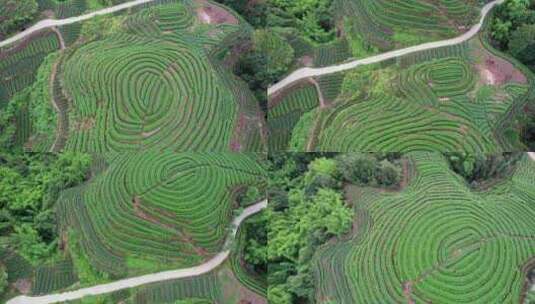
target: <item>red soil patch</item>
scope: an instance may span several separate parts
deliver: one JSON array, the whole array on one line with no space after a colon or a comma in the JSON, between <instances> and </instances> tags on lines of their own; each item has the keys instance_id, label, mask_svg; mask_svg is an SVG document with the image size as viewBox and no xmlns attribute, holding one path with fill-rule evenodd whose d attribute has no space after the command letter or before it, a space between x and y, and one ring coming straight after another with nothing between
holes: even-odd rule
<instances>
[{"instance_id":1,"label":"red soil patch","mask_svg":"<svg viewBox=\"0 0 535 304\"><path fill-rule=\"evenodd\" d=\"M410 304L414 304L415 302L412 298L411 296L412 292L412 282L410 281L403 283L403 291L404 297L407 299L407 303Z\"/></svg>"},{"instance_id":2,"label":"red soil patch","mask_svg":"<svg viewBox=\"0 0 535 304\"><path fill-rule=\"evenodd\" d=\"M197 14L198 18L202 23L211 24L238 24L237 18L227 11L221 7L203 1L201 7L197 9Z\"/></svg>"},{"instance_id":3,"label":"red soil patch","mask_svg":"<svg viewBox=\"0 0 535 304\"><path fill-rule=\"evenodd\" d=\"M31 280L27 279L18 279L14 284L13 282L13 287L15 287L20 293L25 294L29 294L31 290L31 284L32 286Z\"/></svg>"},{"instance_id":4,"label":"red soil patch","mask_svg":"<svg viewBox=\"0 0 535 304\"><path fill-rule=\"evenodd\" d=\"M461 133L461 134L465 135L467 134L469 130L468 126L467 126L463 124L463 125L460 126L459 130Z\"/></svg>"},{"instance_id":5,"label":"red soil patch","mask_svg":"<svg viewBox=\"0 0 535 304\"><path fill-rule=\"evenodd\" d=\"M495 85L500 85L512 82L514 83L527 84L527 79L525 75L513 66L513 64L503 59L489 54L485 54L483 58L483 63L477 65L477 69L479 72L481 77L484 84Z\"/></svg>"},{"instance_id":6,"label":"red soil patch","mask_svg":"<svg viewBox=\"0 0 535 304\"><path fill-rule=\"evenodd\" d=\"M91 117L87 118L84 118L76 123L74 127L75 129L76 130L81 131L85 131L93 128L95 124L95 118Z\"/></svg>"},{"instance_id":7,"label":"red soil patch","mask_svg":"<svg viewBox=\"0 0 535 304\"><path fill-rule=\"evenodd\" d=\"M181 240L181 241L186 243L191 244L195 252L199 255L204 257L208 255L208 253L205 249L196 247L193 243L193 239L192 238L181 233L174 226L160 222L159 219L144 211L141 206L142 202L140 196L134 196L132 200L133 205L135 214L139 217L154 224L168 228L177 232L177 239ZM162 209L161 211L164 215L169 216L169 214L165 214Z\"/></svg>"},{"instance_id":8,"label":"red soil patch","mask_svg":"<svg viewBox=\"0 0 535 304\"><path fill-rule=\"evenodd\" d=\"M239 152L240 151L242 147L240 142L241 136L241 134L243 130L247 124L247 117L242 113L240 113L239 116L235 131L234 132L233 136L230 143L230 147L231 151L235 152Z\"/></svg>"},{"instance_id":9,"label":"red soil patch","mask_svg":"<svg viewBox=\"0 0 535 304\"><path fill-rule=\"evenodd\" d=\"M300 58L299 58L298 62L302 65L306 67L312 67L313 65L314 60L312 56L306 55Z\"/></svg>"}]
</instances>

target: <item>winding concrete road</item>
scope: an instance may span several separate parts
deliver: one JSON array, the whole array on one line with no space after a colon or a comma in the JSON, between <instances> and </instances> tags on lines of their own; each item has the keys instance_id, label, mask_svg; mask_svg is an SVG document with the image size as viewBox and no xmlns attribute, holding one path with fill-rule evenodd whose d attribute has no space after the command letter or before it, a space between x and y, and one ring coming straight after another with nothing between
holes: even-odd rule
<instances>
[{"instance_id":1,"label":"winding concrete road","mask_svg":"<svg viewBox=\"0 0 535 304\"><path fill-rule=\"evenodd\" d=\"M267 199L245 208L241 214L232 221L232 229L227 238L224 246L224 250L216 255L206 263L194 267L161 272L124 279L113 282L67 292L34 297L24 296L18 296L6 302L6 304L46 304L66 301L79 299L86 296L92 296L99 295L147 284L174 279L186 278L203 274L212 271L224 262L230 256L230 250L226 249L235 238L239 225L248 217L259 212L267 207Z\"/></svg>"},{"instance_id":2,"label":"winding concrete road","mask_svg":"<svg viewBox=\"0 0 535 304\"><path fill-rule=\"evenodd\" d=\"M535 152L527 152L530 158L535 161Z\"/></svg>"},{"instance_id":3,"label":"winding concrete road","mask_svg":"<svg viewBox=\"0 0 535 304\"><path fill-rule=\"evenodd\" d=\"M480 21L467 32L462 35L455 38L422 44L402 49L392 51L362 59L360 59L336 65L319 68L311 68L309 67L301 68L293 72L277 83L268 88L268 96L274 94L293 83L308 78L331 74L356 68L356 67L376 63L417 52L432 49L459 44L468 40L478 33L482 26L487 15L493 7L504 2L504 0L496 0L487 4L482 8Z\"/></svg>"},{"instance_id":4,"label":"winding concrete road","mask_svg":"<svg viewBox=\"0 0 535 304\"><path fill-rule=\"evenodd\" d=\"M104 15L109 14L130 8L136 6L155 1L153 0L135 0L99 10L82 15L74 17L63 19L45 19L36 23L36 24L25 30L7 39L0 42L0 47L3 47L17 41L29 36L34 33L47 28L61 26L75 23L90 19L100 15Z\"/></svg>"}]
</instances>

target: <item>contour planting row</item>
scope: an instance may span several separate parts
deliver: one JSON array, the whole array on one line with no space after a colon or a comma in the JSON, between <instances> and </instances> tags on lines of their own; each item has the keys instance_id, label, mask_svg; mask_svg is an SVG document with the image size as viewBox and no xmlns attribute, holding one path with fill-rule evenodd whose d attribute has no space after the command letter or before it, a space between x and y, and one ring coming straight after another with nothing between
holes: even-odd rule
<instances>
[{"instance_id":1,"label":"contour planting row","mask_svg":"<svg viewBox=\"0 0 535 304\"><path fill-rule=\"evenodd\" d=\"M240 124L237 113L251 114L252 109L243 107L242 96L248 95L241 92L244 88L227 79L232 76L231 71L219 70L208 54L211 48L223 41L225 36L236 31L241 25L222 25L200 24L195 17L194 4L188 2L167 4L142 10L126 19L124 30L103 40L92 42L72 51L65 62L65 71L62 75L64 89L72 100L72 107L70 111L71 129L65 149L100 153L112 151L134 151L158 145L161 149L178 151L207 150L230 150L234 130ZM241 135L243 150L261 149L259 122L253 120ZM254 120L256 112L248 116Z\"/></svg>"},{"instance_id":2,"label":"contour planting row","mask_svg":"<svg viewBox=\"0 0 535 304\"><path fill-rule=\"evenodd\" d=\"M462 29L474 21L477 14L477 1L450 0L430 1L406 0L353 0L349 1L337 0L335 4L335 11L338 16L354 20L354 26L350 29L365 38L365 42L383 49L391 48L395 46L393 42L403 45L413 44L415 40L424 41L443 39L456 35Z\"/></svg>"},{"instance_id":3,"label":"contour planting row","mask_svg":"<svg viewBox=\"0 0 535 304\"><path fill-rule=\"evenodd\" d=\"M67 149L96 152L111 151L127 151L157 145L163 149L190 150L224 150L229 142L236 113L236 106L228 89L221 85L205 57L184 41L172 43L164 42L158 39L145 38L121 34L105 40L92 43L82 47L67 61L64 76L65 87L73 99L73 116L81 123L88 120L87 127L73 131L67 144Z\"/></svg>"},{"instance_id":4,"label":"contour planting row","mask_svg":"<svg viewBox=\"0 0 535 304\"><path fill-rule=\"evenodd\" d=\"M60 205L62 212L75 223L83 243L89 248L87 253L98 269L107 272L123 273L125 267L136 273L149 269L157 269L185 267L200 264L221 249L233 216L232 190L237 187L247 185L260 185L263 181L263 170L256 162L253 155L236 154L162 153L152 151L144 153L127 153L113 159L109 168L81 191L80 195L73 199L64 195ZM120 260L113 268L102 268L112 260ZM84 208L79 208L81 203ZM84 209L87 215L83 215Z\"/></svg>"},{"instance_id":5,"label":"contour planting row","mask_svg":"<svg viewBox=\"0 0 535 304\"><path fill-rule=\"evenodd\" d=\"M470 92L474 87L476 78L470 65L457 58L446 58L411 66L400 74L399 79L399 89L403 94L409 98L417 101L422 104L435 104L440 100L446 100L453 97L462 96Z\"/></svg>"},{"instance_id":6,"label":"contour planting row","mask_svg":"<svg viewBox=\"0 0 535 304\"><path fill-rule=\"evenodd\" d=\"M319 101L316 88L311 84L308 85L293 91L279 101L277 101L275 105L269 109L268 114L269 138L269 149L282 150L286 149L291 138L292 131L302 115L316 107L319 103Z\"/></svg>"},{"instance_id":7,"label":"contour planting row","mask_svg":"<svg viewBox=\"0 0 535 304\"><path fill-rule=\"evenodd\" d=\"M246 243L246 235L244 231L245 224L246 226L248 221L244 221L238 230L236 238L236 244L235 249L232 253L230 259L230 264L234 275L239 282L250 290L264 297L268 296L267 295L267 282L266 277L262 277L255 273L251 270L247 268L247 265L244 259L244 247Z\"/></svg>"},{"instance_id":8,"label":"contour planting row","mask_svg":"<svg viewBox=\"0 0 535 304\"><path fill-rule=\"evenodd\" d=\"M32 39L28 42L22 42L23 44L16 46L11 50L7 49L2 49L2 53L0 56L0 108L4 107L12 96L34 82L37 70L47 55L59 49L59 42L56 35L52 32L48 32L40 36Z\"/></svg>"},{"instance_id":9,"label":"contour planting row","mask_svg":"<svg viewBox=\"0 0 535 304\"><path fill-rule=\"evenodd\" d=\"M411 157L416 165L417 177L399 194L385 193L368 196L363 194L362 200L358 199L359 207L369 212L372 224L371 228L353 239L321 250L317 257L315 274L318 299L329 299L340 303L385 302L484 303L510 303L518 301L524 281L522 267L535 253L535 224L530 220L535 214L535 193L533 186L535 175L535 164L526 157L518 165L513 177L488 192L474 192L468 189L464 180L452 172L444 158L438 154L413 154Z\"/></svg>"},{"instance_id":10,"label":"contour planting row","mask_svg":"<svg viewBox=\"0 0 535 304\"><path fill-rule=\"evenodd\" d=\"M396 67L378 68L372 70L370 75L373 80L366 83L367 75L359 81L356 73L348 79L341 96L337 98L334 104L320 114L321 127L316 130L320 131L315 150L335 151L414 151L418 150L431 151L455 151L459 150L489 152L505 150L515 142L505 142L498 140L499 124L511 109L523 101L528 93L529 85L516 83L496 84L486 84L477 71L473 63L462 57L443 57L443 55L458 52L454 49L436 54L437 59L412 65L397 71ZM339 87L333 86L329 78L321 77L318 83L331 95L336 96ZM338 76L340 80L345 76L340 73L330 77Z\"/></svg>"},{"instance_id":11,"label":"contour planting row","mask_svg":"<svg viewBox=\"0 0 535 304\"><path fill-rule=\"evenodd\" d=\"M210 273L201 276L177 280L150 285L141 289L138 293L137 291L132 302L136 304L153 303L174 303L178 300L184 300L193 298L198 300L192 303L204 304L211 303L222 303L223 299L223 293L220 280L215 273Z\"/></svg>"},{"instance_id":12,"label":"contour planting row","mask_svg":"<svg viewBox=\"0 0 535 304\"><path fill-rule=\"evenodd\" d=\"M364 100L349 100L342 104L337 104L336 108L327 110L322 119L322 125L316 150L325 151L456 151L460 150L473 152L482 151L490 152L497 150L497 144L492 137L486 136L474 122L460 117L454 117L447 113L422 107L413 102L388 95L373 95Z\"/></svg>"}]
</instances>

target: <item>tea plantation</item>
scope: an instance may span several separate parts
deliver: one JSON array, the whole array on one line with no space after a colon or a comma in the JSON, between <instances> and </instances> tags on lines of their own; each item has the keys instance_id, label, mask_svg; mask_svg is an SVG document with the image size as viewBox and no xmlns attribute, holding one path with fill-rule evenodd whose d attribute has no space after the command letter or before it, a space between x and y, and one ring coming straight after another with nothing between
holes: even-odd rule
<instances>
[{"instance_id":1,"label":"tea plantation","mask_svg":"<svg viewBox=\"0 0 535 304\"><path fill-rule=\"evenodd\" d=\"M497 303L509 303L518 302L524 287L525 275L523 267L535 253L535 226L532 219L535 214L535 194L533 184L535 180L535 162L526 156L517 164L513 175L486 190L476 191L469 188L464 179L452 172L445 158L439 154L410 153L411 165L410 183L400 192L383 192L367 188L351 187L355 217L353 233L348 239L324 246L316 255L315 264L316 299L321 303L367 303L371 302L392 303Z\"/></svg>"}]
</instances>

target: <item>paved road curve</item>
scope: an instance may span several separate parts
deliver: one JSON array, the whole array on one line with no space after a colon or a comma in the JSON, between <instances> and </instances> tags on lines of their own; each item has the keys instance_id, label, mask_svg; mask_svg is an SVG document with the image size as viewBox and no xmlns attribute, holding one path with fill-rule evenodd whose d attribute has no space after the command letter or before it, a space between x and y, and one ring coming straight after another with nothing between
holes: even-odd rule
<instances>
[{"instance_id":1,"label":"paved road curve","mask_svg":"<svg viewBox=\"0 0 535 304\"><path fill-rule=\"evenodd\" d=\"M75 23L89 19L100 15L104 15L127 9L136 6L154 1L155 0L135 0L110 7L75 17L68 18L64 19L47 19L40 21L34 25L27 29L7 39L0 42L0 47L3 47L28 36L43 29L52 27L65 25Z\"/></svg>"},{"instance_id":2,"label":"paved road curve","mask_svg":"<svg viewBox=\"0 0 535 304\"><path fill-rule=\"evenodd\" d=\"M293 83L307 78L330 74L352 69L362 65L367 65L406 55L416 52L442 47L456 45L468 40L478 33L482 26L485 18L493 7L504 2L504 0L496 0L489 3L482 8L481 17L479 23L475 25L467 32L462 35L455 38L422 44L377 55L341 64L319 68L311 68L307 67L296 70L282 80L268 88L268 97Z\"/></svg>"},{"instance_id":3,"label":"paved road curve","mask_svg":"<svg viewBox=\"0 0 535 304\"><path fill-rule=\"evenodd\" d=\"M196 276L212 271L224 262L231 253L226 249L219 253L206 263L194 267L161 272L124 279L109 283L67 292L34 297L20 296L14 298L6 302L6 304L46 304L78 299L87 296L99 295L112 292L123 289L135 287L146 284L174 279ZM248 217L259 212L267 207L267 199L266 199L247 208L237 217L232 221L232 231L227 237L224 248L226 248L235 238L239 225Z\"/></svg>"}]
</instances>

